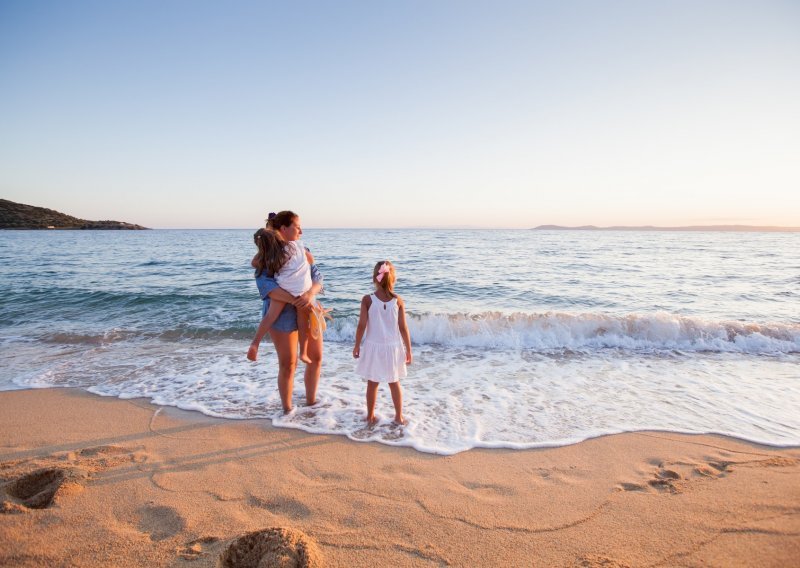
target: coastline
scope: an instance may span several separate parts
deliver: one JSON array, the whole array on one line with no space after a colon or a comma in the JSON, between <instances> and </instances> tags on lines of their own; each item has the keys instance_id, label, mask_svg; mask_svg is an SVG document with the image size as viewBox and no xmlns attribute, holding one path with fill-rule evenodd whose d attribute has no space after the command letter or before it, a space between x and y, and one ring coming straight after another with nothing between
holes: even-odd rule
<instances>
[{"instance_id":1,"label":"coastline","mask_svg":"<svg viewBox=\"0 0 800 568\"><path fill-rule=\"evenodd\" d=\"M99 397L77 389L13 390L0 393L0 469L5 501L0 519L0 564L20 566L64 565L165 566L214 566L232 540L248 532L275 526L300 530L316 543L327 566L492 566L789 565L800 555L800 448L770 448L721 436L639 432L595 438L570 446L532 450L472 450L448 457L413 450L271 427L267 420L232 421L150 404L146 401ZM37 510L22 506L24 474L43 470L67 472L50 505Z\"/></svg>"}]
</instances>

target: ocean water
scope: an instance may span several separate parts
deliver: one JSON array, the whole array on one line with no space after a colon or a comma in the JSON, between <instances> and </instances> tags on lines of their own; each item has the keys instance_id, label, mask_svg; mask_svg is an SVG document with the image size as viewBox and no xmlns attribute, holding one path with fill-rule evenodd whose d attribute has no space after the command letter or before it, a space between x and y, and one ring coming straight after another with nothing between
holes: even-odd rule
<instances>
[{"instance_id":1,"label":"ocean water","mask_svg":"<svg viewBox=\"0 0 800 568\"><path fill-rule=\"evenodd\" d=\"M0 239L0 390L72 386L109 397L140 398L229 419L270 418L274 425L449 454L477 447L525 448L563 445L604 434L645 429L724 434L771 445L800 445L800 234L752 233L399 230L308 230L303 235L325 277L324 305L333 309L334 319L325 335L325 357L317 406L303 407L302 368L295 381L295 411L282 415L276 385L277 359L270 343L264 342L258 363L247 362L245 354L259 318L260 302L249 265L254 250L251 231L3 231ZM397 291L407 303L415 359L404 385L406 426L395 426L388 387L379 391L377 427L365 427L365 384L354 372L352 345L361 295L370 292L371 266L386 257L397 265Z\"/></svg>"}]
</instances>

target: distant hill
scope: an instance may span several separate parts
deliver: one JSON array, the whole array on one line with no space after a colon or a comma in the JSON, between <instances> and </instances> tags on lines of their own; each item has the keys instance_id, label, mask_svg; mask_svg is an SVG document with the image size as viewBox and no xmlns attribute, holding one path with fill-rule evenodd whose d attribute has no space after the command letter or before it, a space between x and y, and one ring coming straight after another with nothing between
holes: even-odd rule
<instances>
[{"instance_id":1,"label":"distant hill","mask_svg":"<svg viewBox=\"0 0 800 568\"><path fill-rule=\"evenodd\" d=\"M92 230L96 229L109 230L142 230L148 228L138 225L124 222L107 220L99 221L93 221L81 219L55 211L50 209L17 203L0 198L0 229L75 229Z\"/></svg>"},{"instance_id":2,"label":"distant hill","mask_svg":"<svg viewBox=\"0 0 800 568\"><path fill-rule=\"evenodd\" d=\"M738 225L720 225L698 226L667 227L647 226L622 226L600 227L589 225L574 227L570 227L555 225L539 225L532 230L552 230L575 231L695 231L718 232L800 232L800 227L760 226Z\"/></svg>"}]
</instances>

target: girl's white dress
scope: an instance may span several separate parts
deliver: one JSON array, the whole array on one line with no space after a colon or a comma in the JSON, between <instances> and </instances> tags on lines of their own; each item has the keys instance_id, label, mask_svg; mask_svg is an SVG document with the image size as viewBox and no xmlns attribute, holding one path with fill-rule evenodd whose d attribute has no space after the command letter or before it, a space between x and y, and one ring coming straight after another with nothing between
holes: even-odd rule
<instances>
[{"instance_id":1,"label":"girl's white dress","mask_svg":"<svg viewBox=\"0 0 800 568\"><path fill-rule=\"evenodd\" d=\"M365 335L355 369L357 373L367 379L377 382L395 382L407 376L405 351L398 324L399 309L396 297L388 302L383 302L374 294L370 294L371 304L368 313L368 321Z\"/></svg>"},{"instance_id":2,"label":"girl's white dress","mask_svg":"<svg viewBox=\"0 0 800 568\"><path fill-rule=\"evenodd\" d=\"M291 241L286 243L284 249L289 251L288 259L281 268L274 276L277 283L280 287L294 296L298 296L304 293L310 289L312 285L311 270L306 255L306 250L301 241Z\"/></svg>"}]
</instances>

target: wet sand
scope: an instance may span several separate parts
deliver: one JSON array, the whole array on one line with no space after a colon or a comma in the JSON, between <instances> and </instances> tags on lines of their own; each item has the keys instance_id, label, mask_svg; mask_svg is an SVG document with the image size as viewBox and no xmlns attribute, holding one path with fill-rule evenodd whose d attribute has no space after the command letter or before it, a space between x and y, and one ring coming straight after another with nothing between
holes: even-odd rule
<instances>
[{"instance_id":1,"label":"wet sand","mask_svg":"<svg viewBox=\"0 0 800 568\"><path fill-rule=\"evenodd\" d=\"M222 555L241 566L270 552L270 543L285 543L282 553L310 566L795 566L800 558L800 448L768 448L720 436L694 436L661 432L641 432L602 437L566 447L524 451L474 450L448 457L426 454L414 450L274 428L265 420L237 421L212 419L199 414L151 405L146 401L98 397L72 388L0 392L0 566L218 566ZM272 527L271 540L236 542L242 535Z\"/></svg>"}]
</instances>

